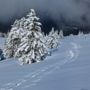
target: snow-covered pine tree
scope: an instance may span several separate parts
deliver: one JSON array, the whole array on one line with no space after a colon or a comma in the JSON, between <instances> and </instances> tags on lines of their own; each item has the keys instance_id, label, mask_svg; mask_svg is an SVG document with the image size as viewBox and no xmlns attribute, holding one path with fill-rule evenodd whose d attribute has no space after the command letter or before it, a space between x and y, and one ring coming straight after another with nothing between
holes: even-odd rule
<instances>
[{"instance_id":1,"label":"snow-covered pine tree","mask_svg":"<svg viewBox=\"0 0 90 90\"><path fill-rule=\"evenodd\" d=\"M23 27L23 23L21 27L21 23L25 22L23 20L23 19L20 20L16 20L12 26L12 27L9 33L8 34L7 41L6 39L5 45L4 54L6 58L9 58L14 57L15 52L17 48L21 41L22 37L26 36L25 35L25 33Z\"/></svg>"},{"instance_id":2,"label":"snow-covered pine tree","mask_svg":"<svg viewBox=\"0 0 90 90\"><path fill-rule=\"evenodd\" d=\"M84 35L82 31L79 31L78 36L83 36Z\"/></svg>"},{"instance_id":3,"label":"snow-covered pine tree","mask_svg":"<svg viewBox=\"0 0 90 90\"><path fill-rule=\"evenodd\" d=\"M63 30L60 30L59 33L60 38L63 38Z\"/></svg>"},{"instance_id":4,"label":"snow-covered pine tree","mask_svg":"<svg viewBox=\"0 0 90 90\"><path fill-rule=\"evenodd\" d=\"M46 36L46 43L49 49L50 48L51 49L59 47L58 46L60 37L57 30L55 31L53 27L51 31L49 34L49 35Z\"/></svg>"},{"instance_id":5,"label":"snow-covered pine tree","mask_svg":"<svg viewBox=\"0 0 90 90\"><path fill-rule=\"evenodd\" d=\"M35 12L34 9L31 9L31 12L27 15L27 19L26 20L25 25L24 25L27 31L27 33L25 37L23 39L22 37L21 44L20 43L19 47L16 52L15 55L17 57L19 57L19 60L23 63L21 64L27 63L25 64L30 64L35 62L39 62L44 59L47 53L47 48L45 43L45 39L41 30L41 23L39 22L39 18L37 17Z\"/></svg>"}]
</instances>

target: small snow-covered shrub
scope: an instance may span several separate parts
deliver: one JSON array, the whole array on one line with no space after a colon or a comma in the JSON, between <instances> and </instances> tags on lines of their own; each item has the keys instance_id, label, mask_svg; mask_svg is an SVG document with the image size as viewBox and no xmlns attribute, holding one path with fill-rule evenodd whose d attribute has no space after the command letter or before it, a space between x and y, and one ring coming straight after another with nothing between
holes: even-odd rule
<instances>
[{"instance_id":1,"label":"small snow-covered shrub","mask_svg":"<svg viewBox=\"0 0 90 90\"><path fill-rule=\"evenodd\" d=\"M0 61L4 60L5 58L2 50L0 48Z\"/></svg>"}]
</instances>

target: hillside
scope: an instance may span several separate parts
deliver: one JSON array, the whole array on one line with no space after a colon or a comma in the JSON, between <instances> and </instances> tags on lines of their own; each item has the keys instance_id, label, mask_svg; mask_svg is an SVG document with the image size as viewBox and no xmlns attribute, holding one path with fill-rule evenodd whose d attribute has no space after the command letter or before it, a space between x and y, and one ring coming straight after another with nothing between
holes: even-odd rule
<instances>
[{"instance_id":1,"label":"hillside","mask_svg":"<svg viewBox=\"0 0 90 90\"><path fill-rule=\"evenodd\" d=\"M0 62L0 90L90 90L90 49L89 51L90 45L90 35L83 35L79 36L70 36L66 37L61 40L60 41L60 45L58 49L53 51L52 56L49 56L42 62L29 65L20 65L19 61L16 59L11 59L5 60ZM3 45L5 39L4 38L0 38L0 46L4 46Z\"/></svg>"}]
</instances>

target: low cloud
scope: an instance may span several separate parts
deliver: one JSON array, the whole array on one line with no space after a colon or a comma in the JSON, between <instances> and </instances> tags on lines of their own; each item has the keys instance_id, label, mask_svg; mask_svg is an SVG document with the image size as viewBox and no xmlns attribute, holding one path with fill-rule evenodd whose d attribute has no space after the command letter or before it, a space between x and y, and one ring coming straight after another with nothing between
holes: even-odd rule
<instances>
[{"instance_id":1,"label":"low cloud","mask_svg":"<svg viewBox=\"0 0 90 90\"><path fill-rule=\"evenodd\" d=\"M44 14L42 15L46 15L44 16L49 15L51 18L52 16L52 19L59 22L62 17L66 20L69 21L73 21L78 22L84 24L90 24L90 0L0 0L0 21L3 22L7 22L11 20L13 20L11 19L17 16L18 17L24 14L25 13L27 13L30 9L31 8L37 9L35 10Z\"/></svg>"}]
</instances>

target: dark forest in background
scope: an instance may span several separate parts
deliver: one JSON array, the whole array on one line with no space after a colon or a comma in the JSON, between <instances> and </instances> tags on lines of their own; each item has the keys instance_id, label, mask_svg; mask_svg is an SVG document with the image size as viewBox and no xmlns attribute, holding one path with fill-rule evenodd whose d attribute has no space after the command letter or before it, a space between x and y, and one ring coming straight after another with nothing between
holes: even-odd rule
<instances>
[{"instance_id":1,"label":"dark forest in background","mask_svg":"<svg viewBox=\"0 0 90 90\"><path fill-rule=\"evenodd\" d=\"M0 0L0 31L5 32L5 33L9 31L10 31L11 27L11 26L17 18L18 19L22 18L22 17L27 15L27 14L30 10L31 8L35 9L37 16L41 18L40 19L42 24L42 30L46 33L48 33L51 29L53 27L56 29L60 30L61 28L64 32L64 35L67 35L71 33L76 34L74 35L78 34L79 30L85 32L83 33L87 33L90 32L90 0L56 0L58 1L54 0Z\"/></svg>"},{"instance_id":2,"label":"dark forest in background","mask_svg":"<svg viewBox=\"0 0 90 90\"><path fill-rule=\"evenodd\" d=\"M38 17L40 17L40 20L42 24L42 29L46 34L49 33L49 32L52 28L53 26L55 29L56 30L63 30L65 36L72 34L77 35L79 32L80 31L84 33L89 33L90 31L90 25L86 23L87 22L87 19L84 17L82 17L83 22L85 22L84 24L82 24L79 22L71 21L67 21L64 17L60 16L60 19L59 17L58 21L52 18L49 14L43 15L43 13L38 13ZM17 16L13 17L10 21L2 23L1 21L0 24L0 32L6 33L10 31L11 27L11 26L14 22L16 19L20 19L24 16L26 16L26 13L20 16Z\"/></svg>"}]
</instances>

